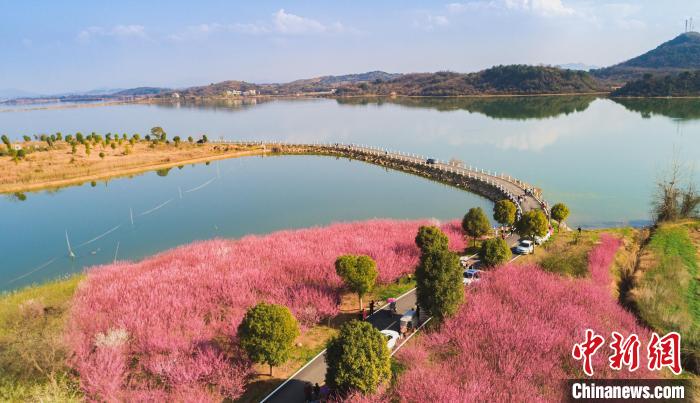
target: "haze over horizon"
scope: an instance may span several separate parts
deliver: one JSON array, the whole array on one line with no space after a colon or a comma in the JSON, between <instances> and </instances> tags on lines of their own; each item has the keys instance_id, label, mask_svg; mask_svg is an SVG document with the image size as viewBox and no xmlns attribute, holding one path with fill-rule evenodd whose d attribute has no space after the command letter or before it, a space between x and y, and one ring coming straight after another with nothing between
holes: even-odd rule
<instances>
[{"instance_id":1,"label":"haze over horizon","mask_svg":"<svg viewBox=\"0 0 700 403\"><path fill-rule=\"evenodd\" d=\"M5 57L0 67L0 88L11 88L41 94L143 86L181 87L233 79L259 83L283 82L323 75L335 75L378 70L401 73L446 70L469 72L500 64L557 64L580 63L599 66L613 65L651 49L683 32L685 18L700 20L700 3L687 0L664 4L652 1L518 0L481 0L421 2L403 1L337 3L275 1L257 4L210 1L194 5L187 2L158 0L144 4L130 0L117 4L97 4L84 1L20 3L5 1L0 4L3 20L0 26L0 49Z\"/></svg>"}]
</instances>

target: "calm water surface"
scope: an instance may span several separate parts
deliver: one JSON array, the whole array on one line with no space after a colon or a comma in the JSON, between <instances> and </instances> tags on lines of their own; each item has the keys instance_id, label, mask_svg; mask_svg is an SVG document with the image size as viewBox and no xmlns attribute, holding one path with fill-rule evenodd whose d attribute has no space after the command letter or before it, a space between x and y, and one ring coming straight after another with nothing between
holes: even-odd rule
<instances>
[{"instance_id":1,"label":"calm water surface","mask_svg":"<svg viewBox=\"0 0 700 403\"><path fill-rule=\"evenodd\" d=\"M650 101L630 100L623 103L589 97L504 98L500 99L298 100L241 105L233 103L203 104L135 105L58 109L24 109L0 113L0 131L18 139L23 134L83 131L145 133L153 126L162 126L170 137L207 134L210 138L364 143L444 159L455 158L478 167L513 174L542 188L548 201L563 201L573 209L569 224L587 226L640 225L648 222L653 183L676 153L682 161L700 166L700 100ZM4 250L0 271L0 291L82 270L84 266L112 262L116 253L117 259L137 259L193 240L234 236L374 217L447 219L460 216L472 205L490 209L490 203L481 198L422 179L355 162L321 157L251 157L173 169L164 177L151 172L131 179L120 179L48 192L27 193L24 202L12 196L0 197L0 209L4 218L0 231L0 244ZM67 258L66 229L77 259Z\"/></svg>"}]
</instances>

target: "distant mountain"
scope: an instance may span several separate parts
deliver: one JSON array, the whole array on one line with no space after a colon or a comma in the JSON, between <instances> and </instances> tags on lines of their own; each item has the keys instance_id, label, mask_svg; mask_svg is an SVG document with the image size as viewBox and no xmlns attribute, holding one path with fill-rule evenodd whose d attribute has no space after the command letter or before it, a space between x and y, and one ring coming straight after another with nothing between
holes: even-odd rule
<instances>
[{"instance_id":1,"label":"distant mountain","mask_svg":"<svg viewBox=\"0 0 700 403\"><path fill-rule=\"evenodd\" d=\"M4 89L0 89L0 100L12 99L16 98L25 97L29 97L38 96L39 94L34 93L18 89L12 88L6 88Z\"/></svg>"},{"instance_id":2,"label":"distant mountain","mask_svg":"<svg viewBox=\"0 0 700 403\"><path fill-rule=\"evenodd\" d=\"M109 95L120 97L121 96L136 96L155 95L169 91L171 90L167 88L153 87L137 87L135 88L127 89L114 92Z\"/></svg>"},{"instance_id":3,"label":"distant mountain","mask_svg":"<svg viewBox=\"0 0 700 403\"><path fill-rule=\"evenodd\" d=\"M509 65L505 66L496 66L479 72L466 74L452 72L420 73L406 74L389 81L362 83L339 87L336 93L340 95L362 95L366 94L381 95L434 96L487 95L522 95L545 94L578 93L592 93L606 90L600 83L587 72L561 69L548 66Z\"/></svg>"},{"instance_id":4,"label":"distant mountain","mask_svg":"<svg viewBox=\"0 0 700 403\"><path fill-rule=\"evenodd\" d=\"M334 76L330 75L298 80L287 83L257 84L235 80L213 83L207 86L200 86L169 92L163 95L169 96L177 92L180 96L201 98L206 97L224 97L231 91L244 91L255 90L262 95L294 95L298 93L328 93L340 86L374 82L385 82L401 76L401 74L396 74L379 71L374 71L365 73Z\"/></svg>"},{"instance_id":5,"label":"distant mountain","mask_svg":"<svg viewBox=\"0 0 700 403\"><path fill-rule=\"evenodd\" d=\"M591 71L592 74L599 78L611 81L622 82L640 78L646 73L657 75L673 74L688 70L700 69L700 32L687 32L679 35L675 38L660 45L656 48L641 55L616 65Z\"/></svg>"},{"instance_id":6,"label":"distant mountain","mask_svg":"<svg viewBox=\"0 0 700 403\"><path fill-rule=\"evenodd\" d=\"M560 64L555 66L562 69L576 70L587 71L598 69L600 68L600 66L590 65L582 63L568 63L564 64Z\"/></svg>"}]
</instances>

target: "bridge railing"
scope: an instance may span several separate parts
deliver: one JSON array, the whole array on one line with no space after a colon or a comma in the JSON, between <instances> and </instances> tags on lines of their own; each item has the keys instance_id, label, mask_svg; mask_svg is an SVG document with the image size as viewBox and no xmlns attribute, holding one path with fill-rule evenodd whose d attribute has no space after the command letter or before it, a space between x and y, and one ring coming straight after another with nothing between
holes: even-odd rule
<instances>
[{"instance_id":1,"label":"bridge railing","mask_svg":"<svg viewBox=\"0 0 700 403\"><path fill-rule=\"evenodd\" d=\"M226 140L221 139L211 141L216 143L255 146L280 146L306 148L323 148L338 151L350 151L387 158L392 160L403 161L425 167L431 167L438 170L462 176L470 180L475 180L492 186L515 204L519 215L522 215L522 207L515 195L498 182L506 182L524 191L531 189L525 182L504 173L498 173L462 163L454 164L436 159L435 163L429 164L425 156L413 153L407 153L364 144L333 142L293 142L268 140L262 141ZM543 210L548 214L548 206L545 200L531 191L530 195L536 200Z\"/></svg>"}]
</instances>

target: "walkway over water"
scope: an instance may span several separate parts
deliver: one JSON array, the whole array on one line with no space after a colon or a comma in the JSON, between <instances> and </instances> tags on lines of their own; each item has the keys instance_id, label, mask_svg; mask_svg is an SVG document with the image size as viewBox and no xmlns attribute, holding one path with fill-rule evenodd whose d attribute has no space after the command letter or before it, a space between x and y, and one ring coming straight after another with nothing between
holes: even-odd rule
<instances>
[{"instance_id":1,"label":"walkway over water","mask_svg":"<svg viewBox=\"0 0 700 403\"><path fill-rule=\"evenodd\" d=\"M535 209L541 209L549 216L549 207L546 201L542 198L540 190L525 182L506 174L493 172L466 165L460 162L446 162L419 155L400 152L364 145L333 143L297 143L275 142L224 142L228 144L232 144L252 146L261 146L268 154L307 154L324 155L349 158L400 171L420 176L480 195L495 202L507 198L516 204L519 217L522 213Z\"/></svg>"}]
</instances>

